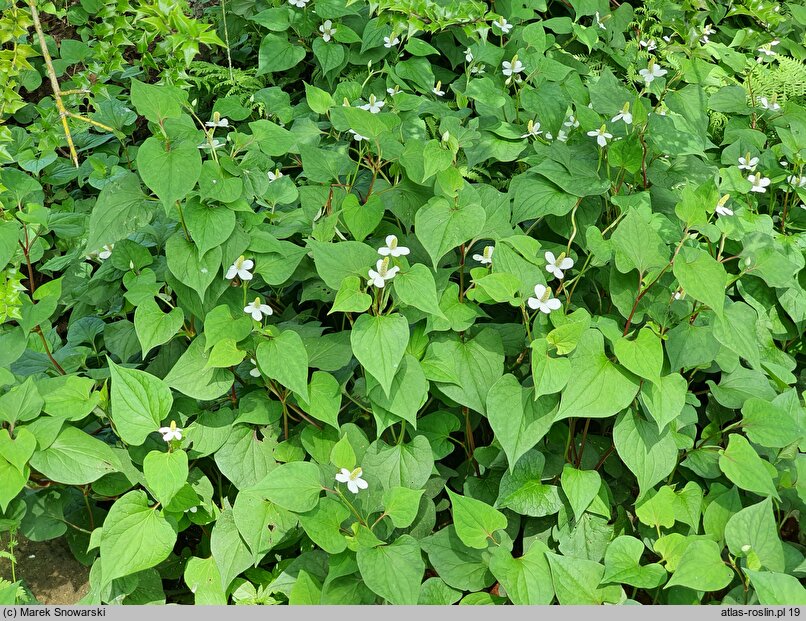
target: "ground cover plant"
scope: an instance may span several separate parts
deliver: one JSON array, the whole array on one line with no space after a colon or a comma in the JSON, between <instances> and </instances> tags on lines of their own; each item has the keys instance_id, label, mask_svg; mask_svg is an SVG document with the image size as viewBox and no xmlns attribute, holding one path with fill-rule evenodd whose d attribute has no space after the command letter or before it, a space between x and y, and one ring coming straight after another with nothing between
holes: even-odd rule
<instances>
[{"instance_id":1,"label":"ground cover plant","mask_svg":"<svg viewBox=\"0 0 806 621\"><path fill-rule=\"evenodd\" d=\"M806 9L798 2L543 0L356 0L231 0L189 4L130 0L0 1L0 269L0 562L14 566L15 541L65 538L78 561L91 567L87 603L286 604L805 604L803 354L806 202ZM0 585L0 604L34 600L15 573Z\"/></svg>"}]
</instances>

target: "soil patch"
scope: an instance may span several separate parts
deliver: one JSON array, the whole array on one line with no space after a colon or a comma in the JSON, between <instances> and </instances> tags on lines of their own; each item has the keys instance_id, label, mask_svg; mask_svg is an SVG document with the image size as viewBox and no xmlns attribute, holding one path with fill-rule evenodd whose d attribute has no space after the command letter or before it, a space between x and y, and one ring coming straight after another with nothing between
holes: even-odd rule
<instances>
[{"instance_id":1,"label":"soil patch","mask_svg":"<svg viewBox=\"0 0 806 621\"><path fill-rule=\"evenodd\" d=\"M89 568L82 565L74 558L66 542L61 538L43 542L30 541L18 534L16 538L18 543L14 551L17 560L16 578L23 581L40 603L54 605L68 605L77 603L89 590ZM0 577L11 580L11 563L5 559L0 559ZM0 537L3 547L7 541L7 535Z\"/></svg>"}]
</instances>

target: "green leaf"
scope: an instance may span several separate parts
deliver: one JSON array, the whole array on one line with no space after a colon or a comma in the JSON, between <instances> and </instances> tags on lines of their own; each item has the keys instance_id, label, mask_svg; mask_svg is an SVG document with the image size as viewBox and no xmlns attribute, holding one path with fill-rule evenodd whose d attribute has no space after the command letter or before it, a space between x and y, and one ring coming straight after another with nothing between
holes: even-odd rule
<instances>
[{"instance_id":1,"label":"green leaf","mask_svg":"<svg viewBox=\"0 0 806 621\"><path fill-rule=\"evenodd\" d=\"M290 511L300 513L312 510L319 501L319 497L322 490L319 467L311 462L298 461L280 465L269 472L264 479L257 484L254 489L269 500Z\"/></svg>"},{"instance_id":2,"label":"green leaf","mask_svg":"<svg viewBox=\"0 0 806 621\"><path fill-rule=\"evenodd\" d=\"M545 460L542 454L535 450L527 452L517 463L511 472L505 472L500 483L496 507L507 508L512 510L519 514L534 517L541 517L557 513L562 506L558 488L554 485L542 484L541 478Z\"/></svg>"},{"instance_id":3,"label":"green leaf","mask_svg":"<svg viewBox=\"0 0 806 621\"><path fill-rule=\"evenodd\" d=\"M539 338L531 342L531 366L533 382L535 387L534 398L544 395L557 393L565 387L571 375L571 365L569 359L565 357L553 357L549 355L549 346L546 338Z\"/></svg>"},{"instance_id":4,"label":"green leaf","mask_svg":"<svg viewBox=\"0 0 806 621\"><path fill-rule=\"evenodd\" d=\"M196 200L189 200L184 207L184 220L190 234L198 249L199 256L203 256L210 250L225 243L234 230L236 223L236 216L234 211L225 207L217 206L209 206Z\"/></svg>"},{"instance_id":5,"label":"green leaf","mask_svg":"<svg viewBox=\"0 0 806 621\"><path fill-rule=\"evenodd\" d=\"M374 412L379 421L379 429L384 426L380 421L388 418L387 413L403 419L412 424L413 428L417 428L417 414L427 401L429 384L425 377L420 364L417 359L408 354L404 354L397 372L394 377L388 396L383 391L381 386L371 375L367 375L367 392Z\"/></svg>"},{"instance_id":6,"label":"green leaf","mask_svg":"<svg viewBox=\"0 0 806 621\"><path fill-rule=\"evenodd\" d=\"M555 401L548 399L534 399L532 390L524 389L513 375L505 374L489 390L486 401L487 417L498 441L506 454L510 472L523 454L535 446L548 432L553 422Z\"/></svg>"},{"instance_id":7,"label":"green leaf","mask_svg":"<svg viewBox=\"0 0 806 621\"><path fill-rule=\"evenodd\" d=\"M166 207L172 206L175 202L183 199L195 186L201 174L202 162L200 151L190 140L177 143L164 143L154 137L148 137L140 147L137 154L138 171L142 180L163 202Z\"/></svg>"},{"instance_id":8,"label":"green leaf","mask_svg":"<svg viewBox=\"0 0 806 621\"><path fill-rule=\"evenodd\" d=\"M363 581L371 590L393 605L412 605L417 604L420 588L425 567L417 540L408 535L403 535L389 545L359 549L356 558Z\"/></svg>"},{"instance_id":9,"label":"green leaf","mask_svg":"<svg viewBox=\"0 0 806 621\"><path fill-rule=\"evenodd\" d=\"M562 395L559 409L555 417L555 421L571 417L605 418L616 414L624 409L631 403L639 389L639 384L628 374L610 361L604 351L604 338L598 330L590 329L581 338L577 347L570 360L574 375L573 380L569 382Z\"/></svg>"},{"instance_id":10,"label":"green leaf","mask_svg":"<svg viewBox=\"0 0 806 621\"><path fill-rule=\"evenodd\" d=\"M407 270L399 272L394 279L394 290L397 297L401 302L435 316L445 318L444 314L439 305L434 277L430 269L423 264L418 263L413 265Z\"/></svg>"},{"instance_id":11,"label":"green leaf","mask_svg":"<svg viewBox=\"0 0 806 621\"><path fill-rule=\"evenodd\" d=\"M545 555L549 564L555 592L560 605L600 605L603 601L603 593L598 587L604 573L604 567L599 563L584 559L558 555L547 551Z\"/></svg>"},{"instance_id":12,"label":"green leaf","mask_svg":"<svg viewBox=\"0 0 806 621\"><path fill-rule=\"evenodd\" d=\"M117 242L149 223L152 216L152 210L142 189L137 175L130 173L126 173L103 187L92 210L89 221L89 229L86 249L91 252L99 251L105 245Z\"/></svg>"},{"instance_id":13,"label":"green leaf","mask_svg":"<svg viewBox=\"0 0 806 621\"><path fill-rule=\"evenodd\" d=\"M351 334L351 345L355 356L364 368L366 372L376 379L383 389L386 396L390 396L393 379L399 367L409 340L409 331L408 322L403 315L396 314L381 316L362 315L355 321Z\"/></svg>"},{"instance_id":14,"label":"green leaf","mask_svg":"<svg viewBox=\"0 0 806 621\"><path fill-rule=\"evenodd\" d=\"M196 291L200 300L204 300L205 292L215 279L221 265L222 251L220 247L215 247L201 257L195 245L187 240L184 234L181 230L168 239L165 249L165 256L169 270L181 283Z\"/></svg>"},{"instance_id":15,"label":"green leaf","mask_svg":"<svg viewBox=\"0 0 806 621\"><path fill-rule=\"evenodd\" d=\"M279 72L287 70L299 64L306 55L305 49L301 46L295 46L290 44L286 37L270 33L265 36L260 43L258 55L258 70L256 75L260 76L266 73Z\"/></svg>"},{"instance_id":16,"label":"green leaf","mask_svg":"<svg viewBox=\"0 0 806 621\"><path fill-rule=\"evenodd\" d=\"M785 572L785 560L783 544L778 534L778 527L773 510L773 504L771 498L765 498L762 502L746 507L731 517L726 524L724 534L726 544L733 555L737 557L748 556L750 552L754 553L762 567L750 567L757 570L761 568L774 572Z\"/></svg>"},{"instance_id":17,"label":"green leaf","mask_svg":"<svg viewBox=\"0 0 806 621\"><path fill-rule=\"evenodd\" d=\"M767 606L801 606L806 605L806 590L799 579L794 576L787 574L744 569L758 597L760 604Z\"/></svg>"},{"instance_id":18,"label":"green leaf","mask_svg":"<svg viewBox=\"0 0 806 621\"><path fill-rule=\"evenodd\" d=\"M341 386L334 376L324 371L315 371L312 375L308 388L309 392L309 402L302 401L300 404L306 412L316 419L326 423L334 428L339 429L338 417L342 401Z\"/></svg>"},{"instance_id":19,"label":"green leaf","mask_svg":"<svg viewBox=\"0 0 806 621\"><path fill-rule=\"evenodd\" d=\"M320 37L316 37L313 42L312 47L314 55L319 62L323 73L326 74L338 68L344 60L345 56L344 46L334 42L326 42Z\"/></svg>"},{"instance_id":20,"label":"green leaf","mask_svg":"<svg viewBox=\"0 0 806 621\"><path fill-rule=\"evenodd\" d=\"M766 400L753 397L744 402L742 409L742 417L741 426L750 441L765 447L781 448L796 442L800 442L803 437L803 428L788 411Z\"/></svg>"},{"instance_id":21,"label":"green leaf","mask_svg":"<svg viewBox=\"0 0 806 621\"><path fill-rule=\"evenodd\" d=\"M395 528L406 528L411 525L417 515L421 497L424 490L416 490L398 486L385 490L383 499L384 512L390 517Z\"/></svg>"},{"instance_id":22,"label":"green leaf","mask_svg":"<svg viewBox=\"0 0 806 621\"><path fill-rule=\"evenodd\" d=\"M347 540L341 529L341 524L351 515L349 509L340 501L324 496L315 507L309 511L298 515L300 524L312 541L329 554L337 554L345 550L347 546Z\"/></svg>"},{"instance_id":23,"label":"green leaf","mask_svg":"<svg viewBox=\"0 0 806 621\"><path fill-rule=\"evenodd\" d=\"M640 560L645 550L644 544L634 537L624 535L616 538L609 544L605 553L605 571L601 582L621 583L644 589L651 589L660 586L666 579L666 572L660 564L656 563L641 566Z\"/></svg>"},{"instance_id":24,"label":"green leaf","mask_svg":"<svg viewBox=\"0 0 806 621\"><path fill-rule=\"evenodd\" d=\"M223 474L239 489L243 490L256 484L268 474L276 464L273 455L274 442L268 439L260 440L252 427L245 425L234 425L230 430L223 445L215 454L215 463Z\"/></svg>"},{"instance_id":25,"label":"green leaf","mask_svg":"<svg viewBox=\"0 0 806 621\"><path fill-rule=\"evenodd\" d=\"M18 421L27 421L36 418L40 413L44 405L44 401L32 377L28 377L22 384L15 386L0 396L0 419L13 425Z\"/></svg>"},{"instance_id":26,"label":"green leaf","mask_svg":"<svg viewBox=\"0 0 806 621\"><path fill-rule=\"evenodd\" d=\"M496 547L490 559L490 569L498 581L503 585L510 600L516 605L547 605L551 603L554 597L554 590L548 563L545 556L549 548L542 542L538 540L533 542L528 551L518 558L513 558L512 553L502 546Z\"/></svg>"},{"instance_id":27,"label":"green leaf","mask_svg":"<svg viewBox=\"0 0 806 621\"><path fill-rule=\"evenodd\" d=\"M676 520L676 511L678 503L678 498L670 486L663 486L655 494L636 505L636 515L642 523L655 528L663 527L666 528L671 528L674 524Z\"/></svg>"},{"instance_id":28,"label":"green leaf","mask_svg":"<svg viewBox=\"0 0 806 621\"><path fill-rule=\"evenodd\" d=\"M169 505L172 499L188 480L188 460L187 453L181 450L170 452L150 451L143 461L143 470L147 485L159 502L164 506Z\"/></svg>"},{"instance_id":29,"label":"green leaf","mask_svg":"<svg viewBox=\"0 0 806 621\"><path fill-rule=\"evenodd\" d=\"M726 477L740 488L764 496L771 496L777 499L779 498L773 479L767 467L768 463L760 457L745 438L739 434L734 433L729 435L728 446L724 451L720 451L719 466Z\"/></svg>"},{"instance_id":30,"label":"green leaf","mask_svg":"<svg viewBox=\"0 0 806 621\"><path fill-rule=\"evenodd\" d=\"M654 383L659 381L663 363L663 351L660 338L649 328L642 328L634 340L630 340L625 337L621 338L614 343L614 351L620 363L628 370L637 375Z\"/></svg>"},{"instance_id":31,"label":"green leaf","mask_svg":"<svg viewBox=\"0 0 806 621\"><path fill-rule=\"evenodd\" d=\"M454 204L442 197L434 197L418 210L415 216L415 228L417 236L431 258L435 270L439 261L446 253L471 239L481 231L486 221L486 212L480 204L473 202L462 206L461 201Z\"/></svg>"},{"instance_id":32,"label":"green leaf","mask_svg":"<svg viewBox=\"0 0 806 621\"><path fill-rule=\"evenodd\" d=\"M167 558L172 551L177 538L176 526L168 521L162 514L148 505L148 498L143 491L131 491L115 501L105 519L100 542L100 554L102 565L102 584L108 584L114 579L130 575L157 565Z\"/></svg>"},{"instance_id":33,"label":"green leaf","mask_svg":"<svg viewBox=\"0 0 806 621\"><path fill-rule=\"evenodd\" d=\"M428 555L430 563L442 579L451 587L465 591L478 591L489 586L496 580L490 572L486 558L487 552L466 546L457 535L454 526L450 525L427 537L421 541L421 546Z\"/></svg>"},{"instance_id":34,"label":"green leaf","mask_svg":"<svg viewBox=\"0 0 806 621\"><path fill-rule=\"evenodd\" d=\"M652 417L661 431L679 416L683 410L688 389L688 384L685 378L679 373L674 373L663 377L657 382L643 385L641 391L642 398L647 411Z\"/></svg>"},{"instance_id":35,"label":"green leaf","mask_svg":"<svg viewBox=\"0 0 806 621\"><path fill-rule=\"evenodd\" d=\"M720 548L716 542L705 540L695 540L690 543L683 553L672 577L663 589L667 589L673 586L683 586L699 591L718 591L726 587L731 581L734 575L732 570L723 561L720 555Z\"/></svg>"},{"instance_id":36,"label":"green leaf","mask_svg":"<svg viewBox=\"0 0 806 621\"><path fill-rule=\"evenodd\" d=\"M597 495L601 486L601 477L596 470L579 470L568 464L564 464L561 478L561 487L566 496L573 511L577 522Z\"/></svg>"},{"instance_id":37,"label":"green leaf","mask_svg":"<svg viewBox=\"0 0 806 621\"><path fill-rule=\"evenodd\" d=\"M212 556L205 559L191 557L187 562L184 573L184 582L194 595L194 604L199 605L226 605L227 601L225 589L221 587L221 576Z\"/></svg>"},{"instance_id":38,"label":"green leaf","mask_svg":"<svg viewBox=\"0 0 806 621\"><path fill-rule=\"evenodd\" d=\"M72 485L84 485L95 481L105 475L120 470L120 462L109 445L74 427L67 426L46 449L35 452L30 461L30 465L52 481Z\"/></svg>"},{"instance_id":39,"label":"green leaf","mask_svg":"<svg viewBox=\"0 0 806 621\"><path fill-rule=\"evenodd\" d=\"M145 372L119 366L108 360L112 383L110 416L121 439L128 444L136 446L142 445L147 436L157 430L170 411L173 401L170 390L165 382Z\"/></svg>"},{"instance_id":40,"label":"green leaf","mask_svg":"<svg viewBox=\"0 0 806 621\"><path fill-rule=\"evenodd\" d=\"M145 83L132 78L131 83L131 101L138 113L154 123L162 124L166 119L181 117L183 103L186 101L186 96L179 88L168 85L158 85Z\"/></svg>"},{"instance_id":41,"label":"green leaf","mask_svg":"<svg viewBox=\"0 0 806 621\"><path fill-rule=\"evenodd\" d=\"M431 447L428 441L424 436L419 435L414 437L410 443L405 443L389 446L381 441L373 442L366 451L362 463L365 472L370 472L380 481L383 488L388 489L400 486L416 489L422 488L430 477L434 466L434 459Z\"/></svg>"},{"instance_id":42,"label":"green leaf","mask_svg":"<svg viewBox=\"0 0 806 621\"><path fill-rule=\"evenodd\" d=\"M205 352L205 336L201 333L193 340L188 348L177 361L165 377L164 382L172 388L192 398L209 401L218 398L229 390L233 382L232 373L226 369L208 367L209 356Z\"/></svg>"},{"instance_id":43,"label":"green leaf","mask_svg":"<svg viewBox=\"0 0 806 621\"><path fill-rule=\"evenodd\" d=\"M367 310L372 303L372 297L362 290L362 280L356 276L347 276L342 280L337 292L331 309L328 314L335 312L363 312Z\"/></svg>"},{"instance_id":44,"label":"green leaf","mask_svg":"<svg viewBox=\"0 0 806 621\"><path fill-rule=\"evenodd\" d=\"M507 527L507 519L504 514L483 502L466 496L459 495L448 489L447 492L451 502L453 516L456 533L463 543L471 548L486 549L490 540L495 541L494 533Z\"/></svg>"},{"instance_id":45,"label":"green leaf","mask_svg":"<svg viewBox=\"0 0 806 621\"><path fill-rule=\"evenodd\" d=\"M667 264L669 252L661 237L649 223L645 210L631 209L618 225L611 237L612 246L615 253L616 268L623 274L635 269L642 273L654 268L662 268Z\"/></svg>"},{"instance_id":46,"label":"green leaf","mask_svg":"<svg viewBox=\"0 0 806 621\"><path fill-rule=\"evenodd\" d=\"M29 470L26 466L22 472L3 458L0 458L0 510L5 512L10 504L23 489L28 482L29 474Z\"/></svg>"},{"instance_id":47,"label":"green leaf","mask_svg":"<svg viewBox=\"0 0 806 621\"><path fill-rule=\"evenodd\" d=\"M217 517L210 536L210 551L219 571L222 588L226 589L232 581L236 577L253 564L253 557L244 541L241 537L231 509L223 510Z\"/></svg>"},{"instance_id":48,"label":"green leaf","mask_svg":"<svg viewBox=\"0 0 806 621\"><path fill-rule=\"evenodd\" d=\"M311 247L313 258L317 272L327 286L334 290L338 291L342 285L343 280L350 276L357 277L362 280L367 279L369 269L374 267L378 257L377 251L366 244L354 241L345 241L337 243L327 243L309 240L307 244Z\"/></svg>"},{"instance_id":49,"label":"green leaf","mask_svg":"<svg viewBox=\"0 0 806 621\"><path fill-rule=\"evenodd\" d=\"M669 429L659 433L654 423L645 420L629 410L617 419L613 432L613 439L617 453L625 464L638 480L641 497L656 484L671 473L675 466L677 458L677 447Z\"/></svg>"},{"instance_id":50,"label":"green leaf","mask_svg":"<svg viewBox=\"0 0 806 621\"><path fill-rule=\"evenodd\" d=\"M686 294L708 306L719 316L723 313L726 286L728 277L724 267L706 251L697 247L683 246L674 261L673 272L678 281Z\"/></svg>"},{"instance_id":51,"label":"green leaf","mask_svg":"<svg viewBox=\"0 0 806 621\"><path fill-rule=\"evenodd\" d=\"M22 474L29 459L30 459L37 447L37 439L29 430L23 427L18 429L13 439L6 429L0 430L0 456L16 468Z\"/></svg>"},{"instance_id":52,"label":"green leaf","mask_svg":"<svg viewBox=\"0 0 806 621\"><path fill-rule=\"evenodd\" d=\"M261 341L256 349L256 359L261 372L302 397L306 402L309 398L308 389L308 355L301 338L298 333L292 330L285 330L277 336Z\"/></svg>"},{"instance_id":53,"label":"green leaf","mask_svg":"<svg viewBox=\"0 0 806 621\"><path fill-rule=\"evenodd\" d=\"M370 195L364 204L359 203L358 198L355 194L348 194L341 205L341 213L347 227L356 241L362 241L374 231L383 218L385 207L381 199L376 195Z\"/></svg>"},{"instance_id":54,"label":"green leaf","mask_svg":"<svg viewBox=\"0 0 806 621\"><path fill-rule=\"evenodd\" d=\"M169 341L179 330L184 322L184 314L181 308L177 307L173 308L168 313L164 313L154 299L143 301L135 310L134 317L135 330L142 349L142 355L144 359L152 349Z\"/></svg>"}]
</instances>

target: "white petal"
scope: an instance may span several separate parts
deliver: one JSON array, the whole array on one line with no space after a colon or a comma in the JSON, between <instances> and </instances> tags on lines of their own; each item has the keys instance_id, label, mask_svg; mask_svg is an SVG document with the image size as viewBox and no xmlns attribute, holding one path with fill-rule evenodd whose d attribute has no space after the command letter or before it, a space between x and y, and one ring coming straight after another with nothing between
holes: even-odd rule
<instances>
[{"instance_id":1,"label":"white petal","mask_svg":"<svg viewBox=\"0 0 806 621\"><path fill-rule=\"evenodd\" d=\"M378 253L383 256L387 256L391 254L391 249L387 247L382 247L378 249Z\"/></svg>"},{"instance_id":2,"label":"white petal","mask_svg":"<svg viewBox=\"0 0 806 621\"><path fill-rule=\"evenodd\" d=\"M161 434L165 434L171 431L171 428L169 427L162 427L157 431Z\"/></svg>"},{"instance_id":3,"label":"white petal","mask_svg":"<svg viewBox=\"0 0 806 621\"><path fill-rule=\"evenodd\" d=\"M393 254L393 256L404 256L409 255L410 251L411 250L407 247L403 246L398 246Z\"/></svg>"},{"instance_id":4,"label":"white petal","mask_svg":"<svg viewBox=\"0 0 806 621\"><path fill-rule=\"evenodd\" d=\"M544 256L545 260L549 263L552 264L556 263L556 259L555 255L551 252L547 251Z\"/></svg>"},{"instance_id":5,"label":"white petal","mask_svg":"<svg viewBox=\"0 0 806 621\"><path fill-rule=\"evenodd\" d=\"M243 280L248 281L252 279L253 275L245 269L240 269L237 273L239 277Z\"/></svg>"},{"instance_id":6,"label":"white petal","mask_svg":"<svg viewBox=\"0 0 806 621\"><path fill-rule=\"evenodd\" d=\"M260 307L260 311L263 315L267 316L271 316L273 314L273 310L269 305L263 304Z\"/></svg>"},{"instance_id":7,"label":"white petal","mask_svg":"<svg viewBox=\"0 0 806 621\"><path fill-rule=\"evenodd\" d=\"M359 490L358 486L355 481L351 480L350 479L347 483L348 490L354 494L357 494Z\"/></svg>"},{"instance_id":8,"label":"white petal","mask_svg":"<svg viewBox=\"0 0 806 621\"><path fill-rule=\"evenodd\" d=\"M566 257L559 263L558 267L563 270L567 270L574 266L574 261L570 257Z\"/></svg>"},{"instance_id":9,"label":"white petal","mask_svg":"<svg viewBox=\"0 0 806 621\"><path fill-rule=\"evenodd\" d=\"M532 310L537 309L540 307L540 303L538 299L531 297L527 299L527 304Z\"/></svg>"},{"instance_id":10,"label":"white petal","mask_svg":"<svg viewBox=\"0 0 806 621\"><path fill-rule=\"evenodd\" d=\"M540 284L536 284L534 288L534 292L536 297L538 300L542 298L546 292L547 289L545 285Z\"/></svg>"},{"instance_id":11,"label":"white petal","mask_svg":"<svg viewBox=\"0 0 806 621\"><path fill-rule=\"evenodd\" d=\"M479 262L483 263L486 261L485 257L479 254L474 254L472 257L474 260Z\"/></svg>"},{"instance_id":12,"label":"white petal","mask_svg":"<svg viewBox=\"0 0 806 621\"><path fill-rule=\"evenodd\" d=\"M397 237L394 235L389 235L385 238L385 242L387 246L392 247L397 241Z\"/></svg>"},{"instance_id":13,"label":"white petal","mask_svg":"<svg viewBox=\"0 0 806 621\"><path fill-rule=\"evenodd\" d=\"M342 468L335 476L336 481L340 482L345 483L350 480L350 471L344 468Z\"/></svg>"},{"instance_id":14,"label":"white petal","mask_svg":"<svg viewBox=\"0 0 806 621\"><path fill-rule=\"evenodd\" d=\"M559 299L555 298L551 298L545 303L547 307L551 310L556 310L560 308L561 307L561 303Z\"/></svg>"},{"instance_id":15,"label":"white petal","mask_svg":"<svg viewBox=\"0 0 806 621\"><path fill-rule=\"evenodd\" d=\"M364 480L360 478L358 478L354 480L356 485L359 489L367 489L368 487L368 483Z\"/></svg>"}]
</instances>

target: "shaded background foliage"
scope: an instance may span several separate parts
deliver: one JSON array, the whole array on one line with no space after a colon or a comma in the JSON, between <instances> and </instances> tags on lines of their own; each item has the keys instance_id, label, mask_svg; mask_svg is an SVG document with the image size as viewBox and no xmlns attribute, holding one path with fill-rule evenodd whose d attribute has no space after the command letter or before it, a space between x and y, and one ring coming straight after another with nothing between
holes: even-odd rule
<instances>
[{"instance_id":1,"label":"shaded background foliage","mask_svg":"<svg viewBox=\"0 0 806 621\"><path fill-rule=\"evenodd\" d=\"M88 603L318 603L467 604L716 603L803 604L804 414L802 405L806 164L806 10L798 3L647 2L638 7L603 0L463 2L420 0L179 3L92 0L53 4L3 0L0 22L2 85L0 92L0 531L42 542L64 536L79 562L91 567ZM30 599L20 582L0 583L0 602Z\"/></svg>"}]
</instances>

